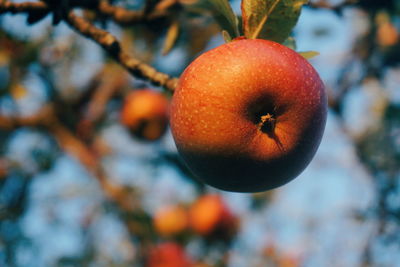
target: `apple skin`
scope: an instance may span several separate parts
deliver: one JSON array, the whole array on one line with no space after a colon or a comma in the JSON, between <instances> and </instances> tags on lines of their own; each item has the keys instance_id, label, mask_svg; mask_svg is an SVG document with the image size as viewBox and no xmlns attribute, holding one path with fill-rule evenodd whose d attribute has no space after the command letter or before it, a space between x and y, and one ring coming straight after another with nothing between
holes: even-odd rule
<instances>
[{"instance_id":1,"label":"apple skin","mask_svg":"<svg viewBox=\"0 0 400 267\"><path fill-rule=\"evenodd\" d=\"M170 121L172 133L179 153L196 177L207 184L223 190L238 192L259 192L275 188L285 184L300 174L310 162L317 150L325 128L327 109L327 99L323 83L315 69L300 55L287 47L271 41L256 39L241 39L220 46L201 55L188 66L181 76L172 100L170 112ZM273 117L265 123L266 115Z\"/></svg>"},{"instance_id":2,"label":"apple skin","mask_svg":"<svg viewBox=\"0 0 400 267\"><path fill-rule=\"evenodd\" d=\"M153 141L159 139L166 131L168 123L168 116L169 102L166 96L159 92L149 89L143 89L130 92L125 98L121 112L121 123L126 126L133 135L138 138L144 140Z\"/></svg>"}]
</instances>

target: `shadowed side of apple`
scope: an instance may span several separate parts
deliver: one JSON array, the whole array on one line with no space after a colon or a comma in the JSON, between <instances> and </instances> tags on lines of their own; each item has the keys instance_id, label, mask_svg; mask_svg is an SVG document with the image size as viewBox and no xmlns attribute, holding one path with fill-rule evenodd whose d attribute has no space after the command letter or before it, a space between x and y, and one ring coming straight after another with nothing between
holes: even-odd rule
<instances>
[{"instance_id":1,"label":"shadowed side of apple","mask_svg":"<svg viewBox=\"0 0 400 267\"><path fill-rule=\"evenodd\" d=\"M241 39L220 46L202 55L192 62L182 75L171 104L171 128L179 153L198 179L220 189L239 192L258 192L275 188L288 182L300 174L312 159L319 145L325 127L327 102L324 86L317 73L307 60L294 51L275 42L258 39Z\"/></svg>"}]
</instances>

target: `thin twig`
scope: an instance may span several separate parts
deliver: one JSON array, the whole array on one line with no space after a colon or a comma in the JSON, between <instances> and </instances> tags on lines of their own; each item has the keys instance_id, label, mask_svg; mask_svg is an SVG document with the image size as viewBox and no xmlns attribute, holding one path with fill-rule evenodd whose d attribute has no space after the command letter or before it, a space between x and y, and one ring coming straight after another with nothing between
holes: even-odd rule
<instances>
[{"instance_id":1,"label":"thin twig","mask_svg":"<svg viewBox=\"0 0 400 267\"><path fill-rule=\"evenodd\" d=\"M77 133L80 138L84 140L90 140L94 132L94 125L103 118L105 113L107 104L111 98L118 94L122 94L122 90L128 83L128 78L129 74L127 72L121 71L121 66L113 64L109 64L104 67L102 71L96 75L97 83L91 93L89 99L85 105L85 111L77 126Z\"/></svg>"},{"instance_id":2,"label":"thin twig","mask_svg":"<svg viewBox=\"0 0 400 267\"><path fill-rule=\"evenodd\" d=\"M38 11L50 11L50 10L47 4L43 2L31 2L15 3L8 1L0 1L0 14L7 13L15 14L18 13L26 13Z\"/></svg>"},{"instance_id":3,"label":"thin twig","mask_svg":"<svg viewBox=\"0 0 400 267\"><path fill-rule=\"evenodd\" d=\"M43 126L51 122L53 117L54 109L52 105L48 105L41 108L38 112L33 115L29 116L7 116L0 114L0 128L4 130L12 130L19 127L32 127Z\"/></svg>"},{"instance_id":4,"label":"thin twig","mask_svg":"<svg viewBox=\"0 0 400 267\"><path fill-rule=\"evenodd\" d=\"M111 5L106 1L100 1L98 8L98 13L104 16L110 17L112 20L121 25L131 25L141 23L148 23L154 21L154 20L163 18L168 16L169 14L168 10L165 9L161 10L154 10L148 13L144 11L129 10L124 8Z\"/></svg>"},{"instance_id":5,"label":"thin twig","mask_svg":"<svg viewBox=\"0 0 400 267\"><path fill-rule=\"evenodd\" d=\"M115 59L126 69L135 76L149 81L156 85L158 85L172 91L175 89L177 82L177 78L173 78L166 74L159 72L154 68L149 65L142 62L123 51L119 42L115 37L106 31L96 27L92 24L81 17L77 16L71 11L67 17L67 23L82 35L93 40L99 44Z\"/></svg>"},{"instance_id":6,"label":"thin twig","mask_svg":"<svg viewBox=\"0 0 400 267\"><path fill-rule=\"evenodd\" d=\"M66 19L67 23L80 34L94 41L100 45L118 62L133 75L139 78L147 80L155 85L164 87L168 90L173 91L177 84L177 78L174 78L164 73L159 72L154 68L130 55L123 51L119 42L115 37L106 31L98 28L83 18L75 15L71 10ZM8 12L13 14L20 13L27 13L41 10L45 11L48 7L47 5L41 2L36 2L14 3L7 1L2 1L0 4L0 14ZM118 14L120 9L114 7L112 14ZM104 6L106 2L101 2ZM109 9L112 6L108 6Z\"/></svg>"},{"instance_id":7,"label":"thin twig","mask_svg":"<svg viewBox=\"0 0 400 267\"><path fill-rule=\"evenodd\" d=\"M95 152L90 149L87 145L78 138L57 119L54 107L50 105L45 106L32 116L24 117L19 117L0 115L0 129L11 130L20 127L28 126L31 127L42 127L47 129L55 138L63 150L74 157L88 170L99 183L107 198L118 206L121 211L128 212L132 212L135 208L133 204L129 202L129 198L126 196L128 192L123 186L116 185L109 180Z\"/></svg>"},{"instance_id":8,"label":"thin twig","mask_svg":"<svg viewBox=\"0 0 400 267\"><path fill-rule=\"evenodd\" d=\"M78 1L73 3L72 8L78 7L90 9L95 9L95 11L104 16L109 17L117 23L123 25L131 25L139 23L147 23L152 21L158 19L168 16L169 14L168 10L164 9L157 9L149 13L145 13L144 11L129 10L122 7L117 7L109 4L108 1L103 0L98 2L98 6L82 6L83 2ZM0 14L7 13L15 14L18 13L43 12L50 12L51 8L44 2L30 2L16 3L8 1L0 1Z\"/></svg>"},{"instance_id":9,"label":"thin twig","mask_svg":"<svg viewBox=\"0 0 400 267\"><path fill-rule=\"evenodd\" d=\"M48 126L48 131L52 133L62 149L76 158L93 176L99 183L105 195L109 200L117 205L120 210L127 213L135 211L135 203L130 202L129 191L124 187L111 182L106 173L100 161L95 152L91 150L88 146L73 134L70 130L65 127L58 121L53 121L53 123Z\"/></svg>"}]
</instances>

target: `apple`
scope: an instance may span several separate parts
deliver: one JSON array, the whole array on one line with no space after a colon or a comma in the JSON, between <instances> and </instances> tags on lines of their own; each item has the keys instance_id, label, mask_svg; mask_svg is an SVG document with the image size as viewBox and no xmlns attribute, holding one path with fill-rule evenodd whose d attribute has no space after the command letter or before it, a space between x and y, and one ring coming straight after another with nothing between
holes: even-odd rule
<instances>
[{"instance_id":1,"label":"apple","mask_svg":"<svg viewBox=\"0 0 400 267\"><path fill-rule=\"evenodd\" d=\"M303 266L303 264L301 262L300 258L295 256L296 255L292 255L288 254L290 255L282 255L278 260L278 264L276 264L280 267L296 267Z\"/></svg>"},{"instance_id":2,"label":"apple","mask_svg":"<svg viewBox=\"0 0 400 267\"><path fill-rule=\"evenodd\" d=\"M380 46L385 47L392 46L396 44L399 40L399 34L396 28L392 23L388 22L384 22L379 25L377 29L376 36L377 42Z\"/></svg>"},{"instance_id":3,"label":"apple","mask_svg":"<svg viewBox=\"0 0 400 267\"><path fill-rule=\"evenodd\" d=\"M169 102L166 96L160 92L149 89L143 89L139 90L136 90L128 94L125 98L121 112L121 123L126 126L134 136L144 140L148 140L151 141L159 139L166 131L168 123L168 116Z\"/></svg>"},{"instance_id":4,"label":"apple","mask_svg":"<svg viewBox=\"0 0 400 267\"><path fill-rule=\"evenodd\" d=\"M179 205L168 205L164 206L157 210L153 218L153 224L156 230L161 236L168 237L174 236L184 232L188 226L188 216L187 212L185 208Z\"/></svg>"},{"instance_id":5,"label":"apple","mask_svg":"<svg viewBox=\"0 0 400 267\"><path fill-rule=\"evenodd\" d=\"M146 266L149 267L187 267L192 266L192 262L182 246L174 242L167 242L159 244L150 251Z\"/></svg>"},{"instance_id":6,"label":"apple","mask_svg":"<svg viewBox=\"0 0 400 267\"><path fill-rule=\"evenodd\" d=\"M278 187L292 180L302 172L314 156L321 140L325 126L327 110L327 99L323 84L317 72L305 58L289 48L274 42L260 39L238 39L213 49L201 55L190 64L182 74L172 99L170 114L171 129L179 153L197 178L210 185L223 190L241 192L260 192Z\"/></svg>"},{"instance_id":7,"label":"apple","mask_svg":"<svg viewBox=\"0 0 400 267\"><path fill-rule=\"evenodd\" d=\"M190 224L193 231L200 235L207 237L218 237L221 239L230 239L236 232L238 225L238 220L226 205L221 196L214 194L205 194L198 198L189 209Z\"/></svg>"}]
</instances>

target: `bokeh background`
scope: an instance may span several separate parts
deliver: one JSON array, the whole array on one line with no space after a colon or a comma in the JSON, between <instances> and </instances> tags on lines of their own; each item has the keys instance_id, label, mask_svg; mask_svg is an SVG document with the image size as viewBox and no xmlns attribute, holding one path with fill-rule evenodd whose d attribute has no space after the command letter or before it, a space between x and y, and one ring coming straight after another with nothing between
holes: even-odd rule
<instances>
[{"instance_id":1,"label":"bokeh background","mask_svg":"<svg viewBox=\"0 0 400 267\"><path fill-rule=\"evenodd\" d=\"M180 160L169 131L159 140L151 142L137 139L120 123L120 113L124 98L130 91L142 88L162 89L129 74L105 53L99 45L75 32L64 22L53 26L51 15L32 25L26 23L26 14L2 14L0 20L0 266L148 266L152 267L209 266L252 267L278 266L283 267L306 266L400 266L400 0L363 1L318 0L305 7L293 34L299 51L317 50L320 55L310 60L325 82L330 106L325 134L316 156L307 168L297 179L278 189L264 193L246 194L225 192L197 183ZM223 43L219 27L207 9L192 5L195 1L174 1L173 14L164 20L130 25L121 25L90 11L78 13L116 36L131 54L161 71L177 77L197 55ZM10 118L30 118L46 112L45 106L52 103L58 108L59 126L64 132L25 120L15 124ZM116 1L111 4L134 10L141 9L144 3L139 0ZM85 160L85 152L94 155L101 172L93 171ZM200 231L190 222L193 215L207 227L214 229ZM218 214L216 226L207 226L214 210ZM240 0L230 1L236 13L240 15Z\"/></svg>"}]
</instances>

